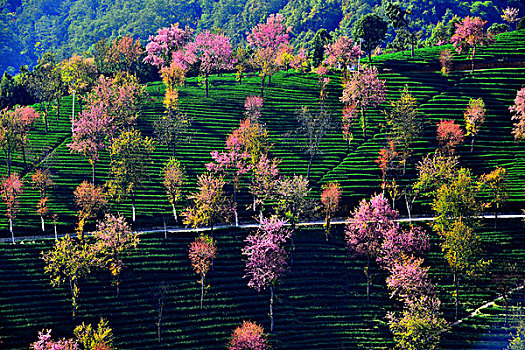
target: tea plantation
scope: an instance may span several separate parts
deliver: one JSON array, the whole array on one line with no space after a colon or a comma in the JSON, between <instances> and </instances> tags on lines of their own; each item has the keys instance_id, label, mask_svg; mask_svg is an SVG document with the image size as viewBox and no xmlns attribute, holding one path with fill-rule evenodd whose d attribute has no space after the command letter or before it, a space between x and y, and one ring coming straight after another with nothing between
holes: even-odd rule
<instances>
[{"instance_id":1,"label":"tea plantation","mask_svg":"<svg viewBox=\"0 0 525 350\"><path fill-rule=\"evenodd\" d=\"M232 330L244 320L256 321L268 329L268 291L258 293L246 286L241 250L249 230L230 228L217 230L218 255L208 279L203 311L199 309L200 287L188 259L188 246L197 234L173 232L165 240L162 232L141 235L139 247L126 257L120 293L117 299L109 274L98 270L80 283L79 317L72 322L69 287L51 288L40 254L53 248L54 240L41 237L40 218L34 211L40 195L28 185L33 168L48 167L56 184L49 192L51 212L58 214L58 233L73 232L77 217L72 191L83 181L91 179L91 165L81 155L70 153L72 96L62 98L61 115L51 112L49 132L45 133L42 121L38 121L29 136L31 143L27 168L19 153L14 159L14 170L22 174L25 185L14 227L15 236L37 236L16 245L0 242L0 348L25 350L43 328L52 328L54 337L70 337L73 325L82 322L96 323L101 316L110 321L118 349L224 349ZM413 147L406 174L398 178L400 186L407 186L416 178L416 163L436 149L436 125L442 119L452 119L464 127L463 112L470 98L483 98L487 109L486 120L476 138L474 152L470 153L470 137L457 151L461 166L470 168L476 176L500 167L507 168L508 198L504 211L516 213L523 209L525 181L525 148L513 140L509 109L518 90L525 85L525 29L498 35L495 43L478 51L476 63L483 66L472 74L461 67L470 64L464 56L453 56L458 69L445 78L439 71L438 48L417 49L414 59L406 52L375 57L373 61L381 70L380 77L386 80L387 102L367 114L369 119L368 141L363 140L359 128L354 129L354 139L348 147L338 126L323 140L310 172L311 198L319 198L321 185L336 180L343 188L343 204L338 216L346 217L361 199L381 191L379 169L375 161L381 148L386 146L386 113L406 85L417 101L424 116L424 133ZM321 228L302 228L296 235L291 269L276 288L275 329L269 338L274 349L386 349L394 346L385 316L387 311L397 309L401 305L390 299L385 284L386 274L373 265L371 303L366 302L365 260L351 256L344 245L342 225L327 243ZM237 128L243 117L245 97L260 93L260 77L249 75L239 85L233 72L212 76L209 99L195 77L191 77L179 92L181 110L193 118L191 141L177 147L175 155L186 169L185 196L194 191L197 175L204 173L211 151L224 149L227 135ZM319 88L316 74L290 71L276 73L265 91L261 121L266 125L272 143L271 156L281 160L279 171L285 175L306 175L308 158L304 151L305 137L293 133L298 124L296 114L301 106L315 107L319 102ZM506 347L513 322L505 326L502 302L498 302L444 334L442 349L500 349ZM173 152L157 144L144 186L138 190L136 229L175 225L162 182L161 170ZM493 221L483 220L477 231L494 269L505 262L517 264L518 270L525 271L525 243L524 224L518 220L499 220L495 230ZM454 318L452 275L440 249L438 236L432 236L432 249L424 258L449 322ZM496 297L490 273L463 280L460 298L463 316ZM164 114L164 84L155 82L145 85L149 97L142 108L137 127L147 136L154 136L153 122ZM327 103L335 120L341 119L341 78L334 74L331 78ZM96 185L108 181L109 154L104 150L96 170ZM251 199L245 188L240 190L241 221L252 222L253 212L247 209ZM111 202L111 210L131 218L131 201L125 200L120 203ZM427 200L419 200L412 215L432 215ZM162 343L158 342L158 312L159 298L164 304L161 327ZM9 237L7 219L0 220L0 237ZM514 304L525 299L522 290L513 296ZM403 200L398 200L396 207L405 216ZM158 293L161 285L168 286L164 298ZM51 236L54 228L48 222L45 235ZM6 173L6 165L0 165L0 172ZM92 230L95 224L89 223L85 229Z\"/></svg>"}]
</instances>

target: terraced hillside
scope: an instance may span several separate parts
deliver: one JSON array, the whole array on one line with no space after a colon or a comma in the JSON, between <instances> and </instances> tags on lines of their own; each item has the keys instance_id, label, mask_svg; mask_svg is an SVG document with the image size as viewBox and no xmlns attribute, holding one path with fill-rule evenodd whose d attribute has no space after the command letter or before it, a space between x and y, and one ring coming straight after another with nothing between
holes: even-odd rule
<instances>
[{"instance_id":1,"label":"terraced hillside","mask_svg":"<svg viewBox=\"0 0 525 350\"><path fill-rule=\"evenodd\" d=\"M97 322L99 317L107 318L114 330L118 349L219 349L224 347L231 332L243 320L258 321L268 330L268 292L257 293L246 286L240 250L247 232L234 229L217 231L218 257L207 279L208 285L203 312L199 310L200 286L187 258L187 248L194 234L180 234L163 239L160 233L142 236L138 249L125 259L126 267L123 274L120 295L117 299L109 275L102 272L93 274L81 284L79 316L75 322ZM386 312L400 306L389 299L385 286L385 275L374 266L371 304L366 303L366 280L363 272L364 260L350 256L344 247L341 228L330 242L325 242L323 230L303 228L296 236L292 267L276 288L275 331L270 338L275 349L383 349L393 345L384 317ZM41 240L16 245L0 244L0 335L5 349L25 349L41 328L52 328L55 336L70 336L72 327L68 286L53 289L44 273L40 252L50 250L53 240ZM482 241L495 267L504 260L517 265L522 271L525 267L525 241L522 221L499 222L497 232L492 231L493 223L489 221L481 231ZM438 288L447 319L453 320L452 277L434 236L432 240L432 251L426 255L425 265L430 267L431 278ZM464 279L461 297L463 315L494 297L489 274L475 279ZM486 339L476 326L477 322L453 329L443 342L443 349L497 349L487 345ZM162 327L162 346L157 343L157 317L158 295L155 288L163 282L169 286L164 303ZM501 318L496 317L482 327L498 330L498 345L502 345L509 330L501 327Z\"/></svg>"},{"instance_id":2,"label":"terraced hillside","mask_svg":"<svg viewBox=\"0 0 525 350\"><path fill-rule=\"evenodd\" d=\"M462 166L473 168L476 174L490 171L496 166L504 166L508 168L510 182L508 211L517 211L523 202L522 190L525 186L523 146L513 142L510 132L512 125L507 107L512 104L516 92L525 82L525 68L495 68L476 71L472 76L467 72L458 71L445 78L437 72L428 71L421 63L436 60L437 49L419 49L407 69L396 73L388 70L384 63L404 59L389 55L375 58L385 69L380 76L387 81L388 102L379 108L368 113L371 138L364 143L359 130L354 130L355 137L348 151L339 128L334 129L321 143L321 153L314 161L311 173L312 196L316 198L321 184L334 180L339 181L343 188L344 205L340 215L345 215L361 198L379 190L379 170L375 162L379 149L385 145L385 111L390 108L388 103L398 98L405 84L418 100L425 115L425 134L417 143L405 175L397 180L403 187L412 182L415 174L414 166L422 157L436 148L435 133L437 120L445 118L456 120L463 124L462 113L469 97L483 97L487 105L487 121L477 138L475 151L471 154L466 144L458 150ZM45 134L40 121L30 136L32 143L28 167L24 169L21 156L15 157L15 169L25 175L26 184L21 201L21 211L15 222L15 235L38 234L39 219L34 210L38 200L36 191L30 188L28 175L35 166L49 166L57 185L50 192L50 210L59 216L59 232L71 231L76 219L72 192L81 181L90 179L90 165L81 155L71 154L67 146L70 141L70 115L73 101L69 95L63 99L59 120L52 115L49 133ZM190 78L180 93L180 107L194 118L192 141L177 148L176 155L189 172L184 194L189 194L194 187L196 176L204 171L204 165L211 160L210 151L223 149L227 133L235 129L243 117L243 107L245 96L259 94L259 78L255 76L246 77L241 84L236 83L232 74L211 77L210 99L204 98L204 89L198 85L196 78ZM291 71L283 71L275 75L266 91L262 119L269 131L273 145L272 156L282 159L280 170L284 175L305 174L308 160L304 150L304 138L287 134L297 127L296 112L303 105L312 107L318 104L317 76L310 74L298 74ZM169 206L161 184L161 169L172 153L163 146L157 146L145 185L137 194L138 226L162 225L163 217L172 225ZM522 59L524 30L499 35L495 44L482 50L480 57L497 63L511 56L516 60ZM165 112L162 103L164 88L161 83L150 83L146 88L151 98L145 105L137 127L146 135L153 136L153 122ZM335 119L339 121L342 106L338 99L341 94L340 78L331 75L328 104ZM107 181L109 155L103 152L101 161L97 165L97 184ZM112 210L131 216L129 199L121 203L113 203ZM249 219L253 212L243 212L249 199L245 190L241 194L241 217ZM1 235L7 236L7 220L0 220ZM428 214L428 208L419 206L414 214ZM52 227L48 224L47 233L52 233ZM180 202L179 209L186 205ZM397 205L402 208L402 200Z\"/></svg>"}]
</instances>

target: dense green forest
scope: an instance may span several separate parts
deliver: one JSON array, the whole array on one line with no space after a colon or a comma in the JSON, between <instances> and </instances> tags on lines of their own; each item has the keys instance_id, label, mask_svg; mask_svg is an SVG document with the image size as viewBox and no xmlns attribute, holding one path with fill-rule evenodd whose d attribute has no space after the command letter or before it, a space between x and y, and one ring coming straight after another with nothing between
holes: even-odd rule
<instances>
[{"instance_id":1,"label":"dense green forest","mask_svg":"<svg viewBox=\"0 0 525 350\"><path fill-rule=\"evenodd\" d=\"M0 0L0 72L16 73L23 64L33 67L44 52L55 52L60 60L74 54L90 51L96 41L102 38L112 39L129 34L145 44L149 36L155 33L156 29L178 22L183 26L187 25L197 30L212 29L225 32L238 44L243 44L248 30L271 14L279 12L286 18L288 26L292 28L292 37L296 45L308 47L318 29L324 28L337 34L351 34L354 23L366 13L375 12L384 17L384 0L189 0L128 0L124 1L90 0L86 1L74 0ZM414 26L422 29L421 41L430 38L437 22L448 23L455 15L462 17L469 15L482 17L491 24L501 22L501 10L507 6L519 8L522 14L525 10L525 4L519 0L500 0L471 2L455 0L427 0L423 1L403 0L402 5L411 10L411 18ZM395 33L391 27L387 41L392 41Z\"/></svg>"}]
</instances>

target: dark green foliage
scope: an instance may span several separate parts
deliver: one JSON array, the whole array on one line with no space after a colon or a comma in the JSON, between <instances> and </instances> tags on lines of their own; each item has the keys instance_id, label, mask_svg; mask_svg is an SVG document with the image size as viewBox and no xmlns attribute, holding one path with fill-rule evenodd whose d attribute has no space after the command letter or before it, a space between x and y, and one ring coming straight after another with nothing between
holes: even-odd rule
<instances>
[{"instance_id":1,"label":"dark green foliage","mask_svg":"<svg viewBox=\"0 0 525 350\"><path fill-rule=\"evenodd\" d=\"M312 54L311 53L313 67L318 67L322 62L324 57L325 47L332 39L330 35L326 29L323 28L318 30L313 39L311 44Z\"/></svg>"},{"instance_id":2,"label":"dark green foliage","mask_svg":"<svg viewBox=\"0 0 525 350\"><path fill-rule=\"evenodd\" d=\"M488 28L487 32L491 34L496 35L502 33L507 32L510 30L510 26L508 24L502 23L494 23Z\"/></svg>"},{"instance_id":3,"label":"dark green foliage","mask_svg":"<svg viewBox=\"0 0 525 350\"><path fill-rule=\"evenodd\" d=\"M387 23L381 17L376 14L367 14L359 19L356 23L353 32L354 41L358 42L359 38L364 40L361 47L364 51L368 53L369 60L371 61L371 53L377 46L381 44L385 37L387 29Z\"/></svg>"},{"instance_id":4,"label":"dark green foliage","mask_svg":"<svg viewBox=\"0 0 525 350\"><path fill-rule=\"evenodd\" d=\"M525 29L525 16L518 22L517 27L518 30Z\"/></svg>"}]
</instances>

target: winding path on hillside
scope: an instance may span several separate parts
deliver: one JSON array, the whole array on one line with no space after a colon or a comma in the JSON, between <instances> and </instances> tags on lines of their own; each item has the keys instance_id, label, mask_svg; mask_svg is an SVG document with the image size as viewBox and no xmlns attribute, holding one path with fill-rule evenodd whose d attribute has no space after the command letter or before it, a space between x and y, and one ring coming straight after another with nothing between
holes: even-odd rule
<instances>
[{"instance_id":1,"label":"winding path on hillside","mask_svg":"<svg viewBox=\"0 0 525 350\"><path fill-rule=\"evenodd\" d=\"M152 227L151 229L139 230L134 231L140 234L162 233L166 234L187 233L196 232L194 233L209 231L210 227L193 228L175 227ZM45 235L19 236L14 239L20 244L24 244L25 241L32 241L36 240L54 238L54 235L46 234ZM401 222L423 222L434 221L437 217L422 216L417 217L413 217L410 219L406 217L399 218L394 221ZM250 223L246 224L241 224L237 226L233 225L220 225L214 226L214 229L236 228L245 229L255 228L259 227L257 223ZM525 219L525 214L503 214L497 216L497 220L514 219ZM308 221L297 223L296 226L322 226L326 222L323 220L316 220L314 221ZM331 225L345 224L347 219L338 219L331 220ZM495 219L495 214L479 216L482 219ZM1 238L0 243L11 243L11 236L6 238ZM57 237L63 237L68 234L72 236L76 233L60 233ZM86 231L85 235L91 235L92 233Z\"/></svg>"}]
</instances>

